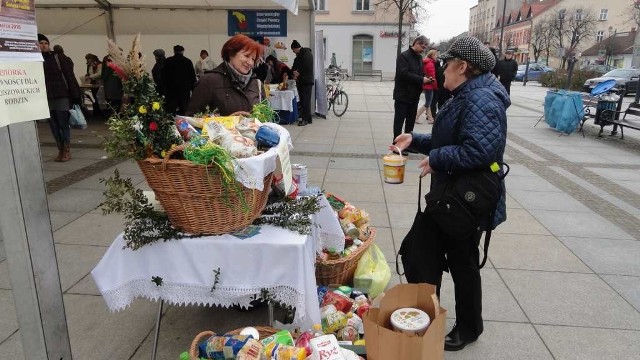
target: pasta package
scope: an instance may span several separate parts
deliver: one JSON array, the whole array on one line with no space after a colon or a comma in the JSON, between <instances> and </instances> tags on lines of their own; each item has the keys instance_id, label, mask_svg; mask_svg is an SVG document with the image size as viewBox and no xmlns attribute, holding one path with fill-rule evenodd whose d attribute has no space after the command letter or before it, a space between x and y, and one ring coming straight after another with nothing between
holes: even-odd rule
<instances>
[{"instance_id":1,"label":"pasta package","mask_svg":"<svg viewBox=\"0 0 640 360\"><path fill-rule=\"evenodd\" d=\"M221 146L228 151L229 151L232 156L236 158L245 158L253 156L257 154L257 148L254 141L241 135L234 128L233 132L227 129L221 124L212 120L211 122L206 123L205 127L207 130L207 135L211 141ZM205 133L203 128L203 134Z\"/></svg>"}]
</instances>

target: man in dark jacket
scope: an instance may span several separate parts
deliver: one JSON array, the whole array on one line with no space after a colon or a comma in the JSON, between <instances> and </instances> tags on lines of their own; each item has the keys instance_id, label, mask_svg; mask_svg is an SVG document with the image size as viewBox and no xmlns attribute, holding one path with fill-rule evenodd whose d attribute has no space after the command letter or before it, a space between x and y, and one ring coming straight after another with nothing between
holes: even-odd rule
<instances>
[{"instance_id":1,"label":"man in dark jacket","mask_svg":"<svg viewBox=\"0 0 640 360\"><path fill-rule=\"evenodd\" d=\"M72 104L81 104L81 94L79 85L73 71L73 65L69 58L65 56L61 56L51 51L48 38L42 34L38 34L38 41L44 61L43 65L44 69L45 80L50 116L49 123L59 151L54 161L59 162L70 161L70 115L69 110Z\"/></svg>"},{"instance_id":2,"label":"man in dark jacket","mask_svg":"<svg viewBox=\"0 0 640 360\"><path fill-rule=\"evenodd\" d=\"M404 132L408 133L413 130L416 116L419 99L422 92L422 84L429 80L424 76L422 59L421 55L428 46L428 40L425 36L421 36L414 39L411 47L400 54L396 61L396 70L393 94L394 104L394 122L393 127L394 139L402 133L402 129L404 124Z\"/></svg>"},{"instance_id":3,"label":"man in dark jacket","mask_svg":"<svg viewBox=\"0 0 640 360\"><path fill-rule=\"evenodd\" d=\"M312 123L311 112L312 91L314 83L314 59L310 48L303 48L297 40L293 40L291 47L292 51L296 54L292 68L292 70L296 83L299 94L302 109L301 110L302 120L298 122L298 126L303 126Z\"/></svg>"},{"instance_id":4,"label":"man in dark jacket","mask_svg":"<svg viewBox=\"0 0 640 360\"><path fill-rule=\"evenodd\" d=\"M506 50L504 59L499 62L497 66L497 75L499 78L500 82L505 88L508 94L510 94L510 87L511 83L517 74L518 64L513 58L513 50Z\"/></svg>"},{"instance_id":5,"label":"man in dark jacket","mask_svg":"<svg viewBox=\"0 0 640 360\"><path fill-rule=\"evenodd\" d=\"M153 51L153 53L156 62L152 69L152 76L156 86L156 90L159 95L165 95L166 91L165 90L165 85L163 79L163 71L165 64L166 59L165 55L165 51L162 49L157 49Z\"/></svg>"},{"instance_id":6,"label":"man in dark jacket","mask_svg":"<svg viewBox=\"0 0 640 360\"><path fill-rule=\"evenodd\" d=\"M177 45L174 48L174 56L170 57L166 59L164 68L162 72L165 89L166 104L168 112L181 115L185 113L191 95L191 91L196 81L196 75L192 61L184 56L184 47Z\"/></svg>"}]
</instances>

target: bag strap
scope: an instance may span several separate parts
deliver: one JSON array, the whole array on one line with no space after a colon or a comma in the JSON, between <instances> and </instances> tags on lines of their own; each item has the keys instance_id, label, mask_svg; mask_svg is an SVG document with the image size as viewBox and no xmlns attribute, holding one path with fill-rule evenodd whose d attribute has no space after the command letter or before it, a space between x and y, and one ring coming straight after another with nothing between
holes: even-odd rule
<instances>
[{"instance_id":1,"label":"bag strap","mask_svg":"<svg viewBox=\"0 0 640 360\"><path fill-rule=\"evenodd\" d=\"M67 89L68 90L69 90L69 86L67 80L66 80L64 72L62 70L60 62L58 56L58 54L55 54L54 57L58 67L61 73L61 75Z\"/></svg>"},{"instance_id":2,"label":"bag strap","mask_svg":"<svg viewBox=\"0 0 640 360\"><path fill-rule=\"evenodd\" d=\"M483 258L479 266L480 269L483 268L487 260L488 255L488 251L492 232L492 222L495 215L496 208L494 209L489 216L487 220L487 224L485 232L484 242L483 249ZM510 171L510 167L507 163L503 162L499 164L504 168L502 176L499 175L500 182L504 181L504 179Z\"/></svg>"}]
</instances>

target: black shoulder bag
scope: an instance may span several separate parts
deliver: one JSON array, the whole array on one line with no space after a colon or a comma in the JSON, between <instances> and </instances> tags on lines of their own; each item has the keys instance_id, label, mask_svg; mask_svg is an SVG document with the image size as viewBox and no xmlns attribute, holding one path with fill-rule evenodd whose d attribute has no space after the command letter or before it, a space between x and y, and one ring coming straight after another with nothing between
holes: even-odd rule
<instances>
[{"instance_id":1,"label":"black shoulder bag","mask_svg":"<svg viewBox=\"0 0 640 360\"><path fill-rule=\"evenodd\" d=\"M439 239L441 233L438 225L430 214L422 210L420 202L422 198L422 178L421 176L419 181L418 204L418 209L411 228L403 240L400 248L396 256L396 271L400 276L404 275L408 283L422 283L439 284L442 272L447 269L444 249ZM404 273L400 273L398 257L401 259L404 271Z\"/></svg>"}]
</instances>

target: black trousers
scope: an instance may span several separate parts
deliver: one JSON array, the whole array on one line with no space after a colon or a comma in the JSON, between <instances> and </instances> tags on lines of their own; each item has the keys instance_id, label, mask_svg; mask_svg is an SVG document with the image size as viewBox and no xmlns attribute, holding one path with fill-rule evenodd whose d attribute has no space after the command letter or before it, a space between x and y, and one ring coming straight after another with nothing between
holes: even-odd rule
<instances>
[{"instance_id":1,"label":"black trousers","mask_svg":"<svg viewBox=\"0 0 640 360\"><path fill-rule=\"evenodd\" d=\"M297 85L300 99L301 107L302 107L301 112L302 121L306 123L312 123L311 114L311 110L312 90L313 84L301 84Z\"/></svg>"},{"instance_id":2,"label":"black trousers","mask_svg":"<svg viewBox=\"0 0 640 360\"><path fill-rule=\"evenodd\" d=\"M441 232L440 240L446 254L447 264L454 283L456 319L456 326L464 339L476 339L483 331L482 308L482 297L481 280L479 264L479 250L478 246L483 232L479 231L467 239L454 239ZM440 296L441 276L437 284L437 295Z\"/></svg>"},{"instance_id":3,"label":"black trousers","mask_svg":"<svg viewBox=\"0 0 640 360\"><path fill-rule=\"evenodd\" d=\"M504 81L500 80L500 82L504 87L509 95L510 95L510 90L511 82L512 82L511 80L507 81Z\"/></svg>"},{"instance_id":4,"label":"black trousers","mask_svg":"<svg viewBox=\"0 0 640 360\"><path fill-rule=\"evenodd\" d=\"M393 140L403 132L403 124L404 126L404 133L410 133L414 128L415 120L417 112L418 102L412 103L408 103L396 100L394 103L394 120L393 129L394 135Z\"/></svg>"}]
</instances>

